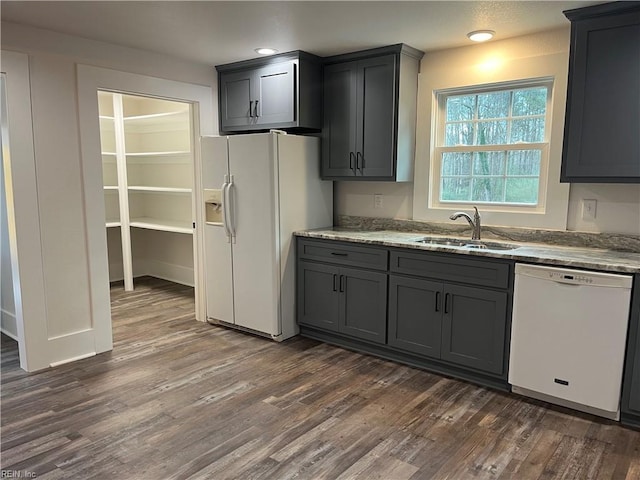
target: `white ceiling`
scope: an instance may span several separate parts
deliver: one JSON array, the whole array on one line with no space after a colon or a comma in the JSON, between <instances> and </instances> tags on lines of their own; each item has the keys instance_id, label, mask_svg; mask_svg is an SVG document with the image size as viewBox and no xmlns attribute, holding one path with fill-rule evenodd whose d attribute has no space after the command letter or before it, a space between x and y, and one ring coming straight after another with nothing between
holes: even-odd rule
<instances>
[{"instance_id":1,"label":"white ceiling","mask_svg":"<svg viewBox=\"0 0 640 480\"><path fill-rule=\"evenodd\" d=\"M12 1L2 0L0 13L2 20L165 54L204 64L214 65L256 57L254 49L263 46L273 47L282 52L299 49L323 56L397 43L405 43L425 51L467 45L466 32L478 29L491 29L497 31L496 40L569 25L561 11L604 2L582 1L299 1L292 2L270 1L177 1L69 1Z\"/></svg>"}]
</instances>

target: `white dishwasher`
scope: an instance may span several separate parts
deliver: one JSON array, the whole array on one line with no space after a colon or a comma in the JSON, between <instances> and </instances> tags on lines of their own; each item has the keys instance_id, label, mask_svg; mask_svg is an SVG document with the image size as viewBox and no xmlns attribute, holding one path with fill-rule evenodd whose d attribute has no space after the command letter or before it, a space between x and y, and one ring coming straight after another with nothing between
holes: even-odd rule
<instances>
[{"instance_id":1,"label":"white dishwasher","mask_svg":"<svg viewBox=\"0 0 640 480\"><path fill-rule=\"evenodd\" d=\"M509 371L509 380L513 392L612 419L619 420L619 405L630 303L632 276L551 267L516 264Z\"/></svg>"}]
</instances>

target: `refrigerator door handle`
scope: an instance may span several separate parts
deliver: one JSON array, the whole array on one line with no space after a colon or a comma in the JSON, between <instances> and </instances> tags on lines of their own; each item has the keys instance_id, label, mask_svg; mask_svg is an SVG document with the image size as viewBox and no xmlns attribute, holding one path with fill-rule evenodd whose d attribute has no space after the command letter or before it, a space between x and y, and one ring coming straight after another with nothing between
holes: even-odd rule
<instances>
[{"instance_id":1,"label":"refrigerator door handle","mask_svg":"<svg viewBox=\"0 0 640 480\"><path fill-rule=\"evenodd\" d=\"M227 192L229 184L229 180L228 175L224 175L224 181L221 187L222 197L222 208L223 210L222 214L223 218L223 225L227 239L227 243L229 243L231 239L231 234L228 223L227 196Z\"/></svg>"},{"instance_id":2,"label":"refrigerator door handle","mask_svg":"<svg viewBox=\"0 0 640 480\"><path fill-rule=\"evenodd\" d=\"M225 202L227 210L229 213L229 218L228 227L230 232L232 243L235 243L236 232L235 229L235 224L233 216L234 211L232 201L232 188L235 189L234 179L234 175L229 175L229 183L227 187L226 194Z\"/></svg>"}]
</instances>

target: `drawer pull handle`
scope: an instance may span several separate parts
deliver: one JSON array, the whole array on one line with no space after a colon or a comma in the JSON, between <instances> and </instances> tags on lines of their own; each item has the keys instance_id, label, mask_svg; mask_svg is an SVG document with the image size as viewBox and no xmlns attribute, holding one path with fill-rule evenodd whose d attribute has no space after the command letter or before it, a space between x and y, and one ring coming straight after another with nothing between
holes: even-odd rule
<instances>
[{"instance_id":1,"label":"drawer pull handle","mask_svg":"<svg viewBox=\"0 0 640 480\"><path fill-rule=\"evenodd\" d=\"M346 256L344 257L348 256L348 253L331 252L331 255L338 256Z\"/></svg>"}]
</instances>

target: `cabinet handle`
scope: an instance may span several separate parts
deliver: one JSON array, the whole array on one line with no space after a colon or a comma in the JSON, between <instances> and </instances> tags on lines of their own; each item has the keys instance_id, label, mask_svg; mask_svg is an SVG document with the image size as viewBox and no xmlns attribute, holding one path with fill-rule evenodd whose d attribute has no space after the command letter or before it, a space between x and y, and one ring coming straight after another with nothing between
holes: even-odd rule
<instances>
[{"instance_id":1,"label":"cabinet handle","mask_svg":"<svg viewBox=\"0 0 640 480\"><path fill-rule=\"evenodd\" d=\"M340 292L344 292L344 275L340 275L340 285L339 290Z\"/></svg>"},{"instance_id":2,"label":"cabinet handle","mask_svg":"<svg viewBox=\"0 0 640 480\"><path fill-rule=\"evenodd\" d=\"M350 160L349 167L354 173L355 175L354 164L354 160L355 154L352 152L349 153Z\"/></svg>"},{"instance_id":3,"label":"cabinet handle","mask_svg":"<svg viewBox=\"0 0 640 480\"><path fill-rule=\"evenodd\" d=\"M331 251L331 255L338 256L346 256L344 257L348 256L348 253L332 252Z\"/></svg>"},{"instance_id":4,"label":"cabinet handle","mask_svg":"<svg viewBox=\"0 0 640 480\"><path fill-rule=\"evenodd\" d=\"M258 105L259 101L257 100L255 101L254 112L254 117L259 117L258 110Z\"/></svg>"},{"instance_id":5,"label":"cabinet handle","mask_svg":"<svg viewBox=\"0 0 640 480\"><path fill-rule=\"evenodd\" d=\"M333 274L333 291L336 292L337 292L338 289L337 284L337 274Z\"/></svg>"},{"instance_id":6,"label":"cabinet handle","mask_svg":"<svg viewBox=\"0 0 640 480\"><path fill-rule=\"evenodd\" d=\"M249 117L252 118L253 118L253 101L248 102L250 103L249 112Z\"/></svg>"},{"instance_id":7,"label":"cabinet handle","mask_svg":"<svg viewBox=\"0 0 640 480\"><path fill-rule=\"evenodd\" d=\"M445 314L449 313L449 300L450 294L448 293L445 294L444 305L444 312Z\"/></svg>"},{"instance_id":8,"label":"cabinet handle","mask_svg":"<svg viewBox=\"0 0 640 480\"><path fill-rule=\"evenodd\" d=\"M435 312L439 312L440 310L440 293L441 292L437 291L435 293Z\"/></svg>"},{"instance_id":9,"label":"cabinet handle","mask_svg":"<svg viewBox=\"0 0 640 480\"><path fill-rule=\"evenodd\" d=\"M364 158L361 152L357 152L356 155L356 170L360 170L362 173L364 166Z\"/></svg>"}]
</instances>

